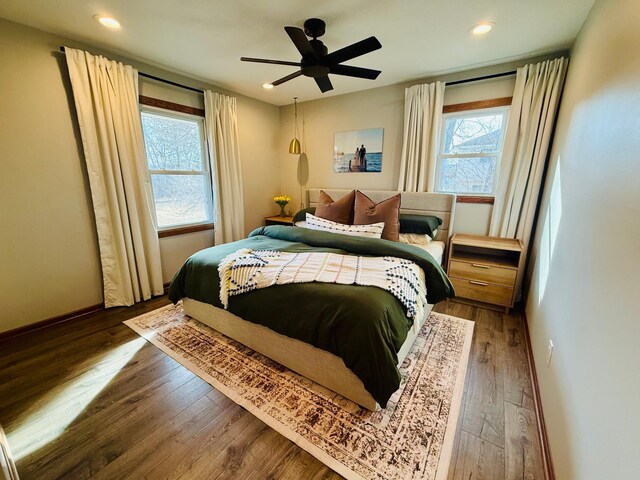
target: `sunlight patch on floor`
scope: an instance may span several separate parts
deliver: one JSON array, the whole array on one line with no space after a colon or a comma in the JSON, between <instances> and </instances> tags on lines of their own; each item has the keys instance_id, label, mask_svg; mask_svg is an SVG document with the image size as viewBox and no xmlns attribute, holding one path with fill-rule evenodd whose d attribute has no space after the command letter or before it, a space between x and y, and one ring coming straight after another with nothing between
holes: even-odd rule
<instances>
[{"instance_id":1,"label":"sunlight patch on floor","mask_svg":"<svg viewBox=\"0 0 640 480\"><path fill-rule=\"evenodd\" d=\"M146 342L145 338L136 338L110 351L103 356L90 358L74 369L74 373L40 398L19 416L10 432L6 432L15 460L24 458L51 442L55 441L87 407L92 401L112 380Z\"/></svg>"}]
</instances>

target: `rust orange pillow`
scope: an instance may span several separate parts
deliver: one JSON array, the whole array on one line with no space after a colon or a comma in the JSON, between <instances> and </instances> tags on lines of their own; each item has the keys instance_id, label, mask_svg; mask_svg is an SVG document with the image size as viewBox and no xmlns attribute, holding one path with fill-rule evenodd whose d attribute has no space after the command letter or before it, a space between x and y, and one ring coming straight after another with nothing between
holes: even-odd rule
<instances>
[{"instance_id":1,"label":"rust orange pillow","mask_svg":"<svg viewBox=\"0 0 640 480\"><path fill-rule=\"evenodd\" d=\"M355 190L335 201L321 189L319 196L315 212L315 216L338 223L350 225L352 224L354 215L354 210Z\"/></svg>"},{"instance_id":2,"label":"rust orange pillow","mask_svg":"<svg viewBox=\"0 0 640 480\"><path fill-rule=\"evenodd\" d=\"M382 234L382 238L388 240L399 241L399 217L401 198L400 194L395 195L381 202L377 203L358 190L355 195L354 221L354 225L370 224L384 221L385 225Z\"/></svg>"}]
</instances>

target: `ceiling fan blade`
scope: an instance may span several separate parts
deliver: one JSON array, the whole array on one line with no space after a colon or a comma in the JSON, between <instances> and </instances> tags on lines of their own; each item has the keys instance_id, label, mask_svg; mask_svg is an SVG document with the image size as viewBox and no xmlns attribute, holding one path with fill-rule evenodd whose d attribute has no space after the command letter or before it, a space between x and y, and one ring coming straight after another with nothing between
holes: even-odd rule
<instances>
[{"instance_id":1,"label":"ceiling fan blade","mask_svg":"<svg viewBox=\"0 0 640 480\"><path fill-rule=\"evenodd\" d=\"M382 46L376 37L373 36L328 54L324 59L325 64L337 64L371 52L381 48Z\"/></svg>"},{"instance_id":2,"label":"ceiling fan blade","mask_svg":"<svg viewBox=\"0 0 640 480\"><path fill-rule=\"evenodd\" d=\"M315 80L322 93L324 93L328 91L333 89L333 88L332 84L327 74L327 76L321 77L316 77Z\"/></svg>"},{"instance_id":3,"label":"ceiling fan blade","mask_svg":"<svg viewBox=\"0 0 640 480\"><path fill-rule=\"evenodd\" d=\"M249 62L262 63L282 65L295 66L301 66L301 63L297 62L293 62L276 60L263 59L247 57L241 57L240 60L242 61Z\"/></svg>"},{"instance_id":4,"label":"ceiling fan blade","mask_svg":"<svg viewBox=\"0 0 640 480\"><path fill-rule=\"evenodd\" d=\"M316 54L313 48L303 30L297 27L285 26L285 30L300 53L302 57L313 58L317 58Z\"/></svg>"},{"instance_id":5,"label":"ceiling fan blade","mask_svg":"<svg viewBox=\"0 0 640 480\"><path fill-rule=\"evenodd\" d=\"M279 85L293 79L301 75L302 75L302 71L300 70L281 78L273 82L270 83L274 86L275 86Z\"/></svg>"},{"instance_id":6,"label":"ceiling fan blade","mask_svg":"<svg viewBox=\"0 0 640 480\"><path fill-rule=\"evenodd\" d=\"M345 65L330 65L330 73L334 74L354 77L366 79L375 80L382 71L370 69Z\"/></svg>"}]
</instances>

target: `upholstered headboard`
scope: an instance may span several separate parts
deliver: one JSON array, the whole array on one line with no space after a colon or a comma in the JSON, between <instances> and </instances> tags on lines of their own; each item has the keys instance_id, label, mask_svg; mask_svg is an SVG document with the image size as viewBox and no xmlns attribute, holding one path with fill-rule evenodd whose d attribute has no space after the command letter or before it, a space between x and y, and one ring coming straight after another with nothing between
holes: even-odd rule
<instances>
[{"instance_id":1,"label":"upholstered headboard","mask_svg":"<svg viewBox=\"0 0 640 480\"><path fill-rule=\"evenodd\" d=\"M448 249L449 238L452 235L456 201L456 196L453 194L418 192L408 192L365 190L360 190L366 195L374 201L379 202L396 194L401 192L401 213L421 215L433 215L442 219L442 225L439 227L436 239L445 242ZM307 189L307 205L311 207L316 206L321 189ZM352 191L345 189L322 189L335 200Z\"/></svg>"}]
</instances>

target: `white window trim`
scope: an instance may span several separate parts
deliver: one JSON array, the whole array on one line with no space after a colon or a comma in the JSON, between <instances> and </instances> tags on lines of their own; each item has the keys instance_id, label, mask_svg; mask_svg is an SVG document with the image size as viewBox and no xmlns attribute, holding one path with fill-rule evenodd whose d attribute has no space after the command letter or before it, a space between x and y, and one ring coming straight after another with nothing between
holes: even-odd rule
<instances>
[{"instance_id":1,"label":"white window trim","mask_svg":"<svg viewBox=\"0 0 640 480\"><path fill-rule=\"evenodd\" d=\"M435 191L439 193L451 193L459 195L467 195L487 197L495 197L499 183L500 169L510 110L510 106L502 106L498 107L493 107L455 112L443 114L441 118L441 132L438 147L438 154L436 160L435 184L436 186ZM498 150L491 152L484 152L468 154L445 154L443 151L445 139L445 128L446 120L452 117L461 118L474 117L484 115L488 115L504 112L501 136ZM483 192L470 192L448 191L440 188L440 171L443 158L476 158L478 157L496 157L496 165L492 191L487 193Z\"/></svg>"},{"instance_id":2,"label":"white window trim","mask_svg":"<svg viewBox=\"0 0 640 480\"><path fill-rule=\"evenodd\" d=\"M205 197L206 203L205 208L207 215L207 219L200 222L181 223L162 226L158 226L156 209L155 204L155 194L151 186L151 192L154 203L153 213L158 232L173 230L179 228L211 224L213 223L213 199L212 180L208 158L208 153L204 127L204 118L200 116L146 105L140 105L140 113L145 112L172 118L185 119L198 122L200 134L203 169L199 171L167 170L155 170L149 169L148 160L146 165L149 175L158 174L183 175L203 175L205 178L205 184L207 191ZM145 148L145 158L146 156L146 146Z\"/></svg>"}]
</instances>

